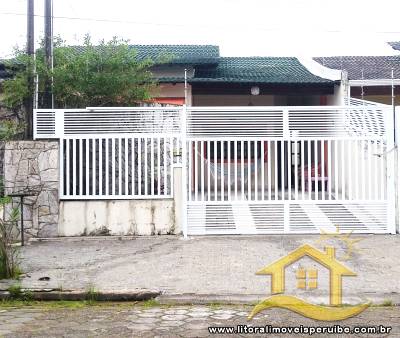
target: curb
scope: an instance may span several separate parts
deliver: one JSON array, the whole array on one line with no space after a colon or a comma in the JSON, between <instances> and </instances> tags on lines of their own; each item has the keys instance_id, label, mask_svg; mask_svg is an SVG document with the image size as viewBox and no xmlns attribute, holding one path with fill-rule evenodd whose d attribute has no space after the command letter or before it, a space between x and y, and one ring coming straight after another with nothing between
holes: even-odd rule
<instances>
[{"instance_id":1,"label":"curb","mask_svg":"<svg viewBox=\"0 0 400 338\"><path fill-rule=\"evenodd\" d=\"M99 301L144 301L155 298L161 294L161 291L149 290L140 290L133 292L97 292L89 296L87 291L39 291L26 289L22 289L21 298L26 297L32 300L41 301L81 301L91 299ZM0 300L10 300L11 296L9 291L0 291Z\"/></svg>"},{"instance_id":2,"label":"curb","mask_svg":"<svg viewBox=\"0 0 400 338\"><path fill-rule=\"evenodd\" d=\"M218 304L241 305L249 305L253 306L267 297L265 294L249 294L245 295L233 294L224 294L220 295L216 294L194 294L190 293L182 294L169 294L163 293L156 297L156 300L162 305L213 305ZM390 301L391 306L400 306L400 294L396 293L390 293L388 294L363 294L362 296L374 305L381 306L386 302ZM343 304L358 304L366 301L358 296L355 295L349 298L350 302ZM311 297L310 302L317 304L325 303L318 297Z\"/></svg>"}]
</instances>

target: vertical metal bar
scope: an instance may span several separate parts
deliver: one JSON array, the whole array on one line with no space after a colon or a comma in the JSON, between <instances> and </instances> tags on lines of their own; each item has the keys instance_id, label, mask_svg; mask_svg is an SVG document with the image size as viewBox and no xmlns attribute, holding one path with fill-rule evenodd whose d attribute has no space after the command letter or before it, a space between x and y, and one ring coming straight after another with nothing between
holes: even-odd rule
<instances>
[{"instance_id":1,"label":"vertical metal bar","mask_svg":"<svg viewBox=\"0 0 400 338\"><path fill-rule=\"evenodd\" d=\"M265 155L265 147L264 140L262 140L260 141L261 151L260 157L261 171L261 200L263 200L264 202L265 196ZM269 186L269 183L268 184Z\"/></svg>"},{"instance_id":2,"label":"vertical metal bar","mask_svg":"<svg viewBox=\"0 0 400 338\"><path fill-rule=\"evenodd\" d=\"M96 185L96 139L94 138L91 139L92 149L92 194L93 196L96 195L97 188Z\"/></svg>"},{"instance_id":3,"label":"vertical metal bar","mask_svg":"<svg viewBox=\"0 0 400 338\"><path fill-rule=\"evenodd\" d=\"M121 193L122 187L122 148L121 150L122 144L122 139L120 138L116 139L118 140L118 195L122 195L122 191Z\"/></svg>"},{"instance_id":4,"label":"vertical metal bar","mask_svg":"<svg viewBox=\"0 0 400 338\"><path fill-rule=\"evenodd\" d=\"M351 200L353 199L353 190L354 186L353 173L353 164L352 153L355 141L351 140L348 140L347 153L347 160L348 164L347 168L348 176L348 199Z\"/></svg>"},{"instance_id":5,"label":"vertical metal bar","mask_svg":"<svg viewBox=\"0 0 400 338\"><path fill-rule=\"evenodd\" d=\"M321 140L320 142L321 160L321 192L322 190L321 196L322 200L325 200L325 140Z\"/></svg>"},{"instance_id":6,"label":"vertical metal bar","mask_svg":"<svg viewBox=\"0 0 400 338\"><path fill-rule=\"evenodd\" d=\"M80 196L83 195L83 145L83 141L81 137L79 140L79 164L78 162L79 170L79 194Z\"/></svg>"},{"instance_id":7,"label":"vertical metal bar","mask_svg":"<svg viewBox=\"0 0 400 338\"><path fill-rule=\"evenodd\" d=\"M286 161L285 160L285 141L281 140L283 141L280 141L281 145L281 194L282 200L284 200L286 199L285 194L285 162L288 162Z\"/></svg>"},{"instance_id":8,"label":"vertical metal bar","mask_svg":"<svg viewBox=\"0 0 400 338\"><path fill-rule=\"evenodd\" d=\"M258 198L258 157L258 141L254 141L254 198L257 202Z\"/></svg>"},{"instance_id":9,"label":"vertical metal bar","mask_svg":"<svg viewBox=\"0 0 400 338\"><path fill-rule=\"evenodd\" d=\"M197 139L194 143L195 148L194 151L194 193L195 199L193 200L197 201L199 200L198 197L198 157L198 143Z\"/></svg>"},{"instance_id":10,"label":"vertical metal bar","mask_svg":"<svg viewBox=\"0 0 400 338\"><path fill-rule=\"evenodd\" d=\"M218 199L218 194L217 188L218 181L217 183L218 174L218 170L217 153L218 152L217 145L217 141L214 141L214 200L217 201Z\"/></svg>"},{"instance_id":11,"label":"vertical metal bar","mask_svg":"<svg viewBox=\"0 0 400 338\"><path fill-rule=\"evenodd\" d=\"M373 180L372 173L372 156L371 152L372 148L372 145L370 140L367 140L367 153L368 159L367 163L368 171L368 180L367 178L368 186L368 199L371 200L372 198L372 185Z\"/></svg>"},{"instance_id":12,"label":"vertical metal bar","mask_svg":"<svg viewBox=\"0 0 400 338\"><path fill-rule=\"evenodd\" d=\"M161 152L160 147L161 143L160 141L160 137L157 137L157 165L158 163L157 170L157 195L159 196L162 194L160 193L161 187Z\"/></svg>"},{"instance_id":13,"label":"vertical metal bar","mask_svg":"<svg viewBox=\"0 0 400 338\"><path fill-rule=\"evenodd\" d=\"M227 195L229 202L231 199L231 144L232 144L230 140L228 141L227 142L227 172L228 172Z\"/></svg>"},{"instance_id":14,"label":"vertical metal bar","mask_svg":"<svg viewBox=\"0 0 400 338\"><path fill-rule=\"evenodd\" d=\"M66 138L68 139L65 139L66 145L66 157L65 155L66 160L66 164L65 168L66 172L65 174L66 182L66 189L65 193L68 197L70 194L70 139Z\"/></svg>"},{"instance_id":15,"label":"vertical metal bar","mask_svg":"<svg viewBox=\"0 0 400 338\"><path fill-rule=\"evenodd\" d=\"M274 183L275 196L274 200L278 200L278 193L279 195L278 187L279 183L278 185L278 142L276 139L274 142L274 179L275 185Z\"/></svg>"},{"instance_id":16,"label":"vertical metal bar","mask_svg":"<svg viewBox=\"0 0 400 338\"><path fill-rule=\"evenodd\" d=\"M211 145L209 139L207 142L207 200L210 201L211 199L211 166L210 162L211 158L210 152L211 154Z\"/></svg>"},{"instance_id":17,"label":"vertical metal bar","mask_svg":"<svg viewBox=\"0 0 400 338\"><path fill-rule=\"evenodd\" d=\"M76 156L76 145L77 139L72 139L73 144L73 148L72 165L73 165L72 172L72 191L71 195L75 195L77 194L77 190L76 185L77 185L76 174L76 165L77 161Z\"/></svg>"},{"instance_id":18,"label":"vertical metal bar","mask_svg":"<svg viewBox=\"0 0 400 338\"><path fill-rule=\"evenodd\" d=\"M267 144L267 159L268 185L268 199L269 201L272 199L271 195L272 183L271 166L272 168L271 155L271 141L268 141Z\"/></svg>"},{"instance_id":19,"label":"vertical metal bar","mask_svg":"<svg viewBox=\"0 0 400 338\"><path fill-rule=\"evenodd\" d=\"M378 165L379 157L376 155L374 157L374 187L373 194L374 194L373 198L374 200L378 200L379 198L378 188L379 182L378 184L379 174L379 170ZM377 154L379 153L378 143L375 139L374 144L374 154Z\"/></svg>"},{"instance_id":20,"label":"vertical metal bar","mask_svg":"<svg viewBox=\"0 0 400 338\"><path fill-rule=\"evenodd\" d=\"M109 143L110 139L109 138L105 138L105 174L106 178L105 195L109 196L108 195L110 194L109 190L109 168L110 164L109 157Z\"/></svg>"},{"instance_id":21,"label":"vertical metal bar","mask_svg":"<svg viewBox=\"0 0 400 338\"><path fill-rule=\"evenodd\" d=\"M65 157L65 139L61 138L60 140L59 147L59 159L58 164L60 169L59 184L59 197L61 197L65 195L65 191L64 187L65 181L64 171Z\"/></svg>"},{"instance_id":22,"label":"vertical metal bar","mask_svg":"<svg viewBox=\"0 0 400 338\"><path fill-rule=\"evenodd\" d=\"M203 139L200 143L200 148L201 146L200 153L200 172L201 178L200 182L201 188L201 201L204 201L205 199L205 189L204 174L205 176L204 169L204 142Z\"/></svg>"},{"instance_id":23,"label":"vertical metal bar","mask_svg":"<svg viewBox=\"0 0 400 338\"><path fill-rule=\"evenodd\" d=\"M359 156L360 156L358 143L360 142L358 140L354 140L354 153L353 157L355 158L351 159L354 161L354 179L352 179L353 183L352 196L353 199L358 199L359 197L359 191L360 187L359 182Z\"/></svg>"},{"instance_id":24,"label":"vertical metal bar","mask_svg":"<svg viewBox=\"0 0 400 338\"><path fill-rule=\"evenodd\" d=\"M155 160L154 151L154 138L152 137L150 138L149 138L151 143L150 146L150 168L151 176L150 183L151 185L150 189L150 193L153 197L155 193L154 191L155 179L155 175L154 171L155 171L154 165Z\"/></svg>"},{"instance_id":25,"label":"vertical metal bar","mask_svg":"<svg viewBox=\"0 0 400 338\"><path fill-rule=\"evenodd\" d=\"M294 143L295 147L294 148L295 157L294 170L294 177L295 183L294 181L295 196L295 200L296 200L300 199L298 197L298 153L299 155L298 148L298 142L296 139Z\"/></svg>"},{"instance_id":26,"label":"vertical metal bar","mask_svg":"<svg viewBox=\"0 0 400 338\"><path fill-rule=\"evenodd\" d=\"M101 137L99 140L99 166L98 175L99 195L102 196L103 194L103 153L102 155L103 149L103 140Z\"/></svg>"},{"instance_id":27,"label":"vertical metal bar","mask_svg":"<svg viewBox=\"0 0 400 338\"><path fill-rule=\"evenodd\" d=\"M112 156L111 163L112 167L111 182L111 194L114 196L116 193L116 172L115 150L115 139L116 138L112 137L111 142L111 158Z\"/></svg>"},{"instance_id":28,"label":"vertical metal bar","mask_svg":"<svg viewBox=\"0 0 400 338\"><path fill-rule=\"evenodd\" d=\"M292 198L291 193L292 195L292 182L291 178L292 174L292 142L293 141L289 140L287 142L287 166L288 184L288 200L291 200Z\"/></svg>"},{"instance_id":29,"label":"vertical metal bar","mask_svg":"<svg viewBox=\"0 0 400 338\"><path fill-rule=\"evenodd\" d=\"M124 140L124 162L125 166L124 175L124 184L125 186L124 195L128 196L127 195L129 194L129 190L128 186L129 182L129 176L128 172L129 162L128 149L129 141L127 137L125 137Z\"/></svg>"},{"instance_id":30,"label":"vertical metal bar","mask_svg":"<svg viewBox=\"0 0 400 338\"><path fill-rule=\"evenodd\" d=\"M241 144L240 150L241 158L241 200L244 200L245 193L244 176L244 142L242 139Z\"/></svg>"},{"instance_id":31,"label":"vertical metal bar","mask_svg":"<svg viewBox=\"0 0 400 338\"><path fill-rule=\"evenodd\" d=\"M365 140L361 140L361 146L360 150L361 160L361 164L360 168L361 174L361 199L364 200L366 199L366 189L365 185L367 184L366 179L366 165L365 146Z\"/></svg>"},{"instance_id":32,"label":"vertical metal bar","mask_svg":"<svg viewBox=\"0 0 400 338\"><path fill-rule=\"evenodd\" d=\"M220 155L221 173L221 183L220 181L221 187L221 200L224 201L224 185L225 181L224 176L224 149L225 141L220 141Z\"/></svg>"},{"instance_id":33,"label":"vertical metal bar","mask_svg":"<svg viewBox=\"0 0 400 338\"><path fill-rule=\"evenodd\" d=\"M336 200L339 199L339 164L338 160L339 144L338 140L335 139L334 144L334 152L335 157L334 162L335 168L334 173L335 171L335 198Z\"/></svg>"},{"instance_id":34,"label":"vertical metal bar","mask_svg":"<svg viewBox=\"0 0 400 338\"><path fill-rule=\"evenodd\" d=\"M192 197L193 182L192 184L193 176L193 142L195 141L189 140L188 143L188 201L192 201L193 195Z\"/></svg>"},{"instance_id":35,"label":"vertical metal bar","mask_svg":"<svg viewBox=\"0 0 400 338\"><path fill-rule=\"evenodd\" d=\"M247 141L247 181L247 188L248 198L249 202L252 198L251 187L251 141Z\"/></svg>"},{"instance_id":36,"label":"vertical metal bar","mask_svg":"<svg viewBox=\"0 0 400 338\"><path fill-rule=\"evenodd\" d=\"M304 172L305 166L305 149L304 140L301 140L300 150L301 154L301 165L300 163L301 168L300 169L301 175L300 180L301 178L301 199L304 200L305 198L305 170Z\"/></svg>"},{"instance_id":37,"label":"vertical metal bar","mask_svg":"<svg viewBox=\"0 0 400 338\"><path fill-rule=\"evenodd\" d=\"M135 138L131 137L131 164L130 162L131 168L131 195L134 196L135 194L135 177L137 172L135 157L136 157L135 152ZM138 178L138 185L140 184Z\"/></svg>"},{"instance_id":38,"label":"vertical metal bar","mask_svg":"<svg viewBox=\"0 0 400 338\"><path fill-rule=\"evenodd\" d=\"M144 150L144 166L143 170L144 180L144 194L147 196L149 194L148 189L148 139L149 138L145 137L143 143L144 141L144 146L143 144Z\"/></svg>"},{"instance_id":39,"label":"vertical metal bar","mask_svg":"<svg viewBox=\"0 0 400 338\"><path fill-rule=\"evenodd\" d=\"M341 141L342 147L342 152L341 156L342 166L342 173L341 171L342 177L342 181L341 179L342 187L341 185L342 191L342 199L345 200L346 198L346 185L345 181L346 181L345 158L345 140L343 140Z\"/></svg>"},{"instance_id":40,"label":"vertical metal bar","mask_svg":"<svg viewBox=\"0 0 400 338\"><path fill-rule=\"evenodd\" d=\"M312 166L312 149L311 142L313 142L309 139L308 141L307 139L307 167L308 181L307 179L308 187L308 199L311 200L312 198L312 183L311 178L312 178L311 174Z\"/></svg>"},{"instance_id":41,"label":"vertical metal bar","mask_svg":"<svg viewBox=\"0 0 400 338\"><path fill-rule=\"evenodd\" d=\"M172 147L170 147L170 152L171 164L169 168L171 180L170 178L170 184L169 191L171 191L171 195L173 192L173 184L172 186L173 180L173 163L175 162L174 159L174 148ZM170 144L173 145L174 143L174 138L171 138L170 140ZM187 187L186 187L185 188L185 194L183 195L187 196ZM184 178L183 176L182 179L182 180L185 178L185 186L186 186L186 178L186 174ZM185 209L186 207L186 201L185 199L184 203ZM177 143L177 147L179 146L178 143L178 139L176 139ZM186 137L184 137L185 141L186 143ZM186 210L184 214L185 216L186 214ZM186 215L185 218L186 220Z\"/></svg>"},{"instance_id":42,"label":"vertical metal bar","mask_svg":"<svg viewBox=\"0 0 400 338\"><path fill-rule=\"evenodd\" d=\"M89 140L87 137L84 142L85 144L85 193L87 197L89 194L90 179L89 174Z\"/></svg>"},{"instance_id":43,"label":"vertical metal bar","mask_svg":"<svg viewBox=\"0 0 400 338\"><path fill-rule=\"evenodd\" d=\"M314 189L315 195L314 193L315 199L316 200L320 199L319 198L319 186L318 179L319 175L318 168L318 140L316 139L314 139Z\"/></svg>"},{"instance_id":44,"label":"vertical metal bar","mask_svg":"<svg viewBox=\"0 0 400 338\"><path fill-rule=\"evenodd\" d=\"M166 195L168 194L167 173L167 146L166 137L163 137L163 179L163 183L164 195ZM182 171L187 170L186 165L186 163L183 163L183 150L181 150L182 152L181 156L182 164Z\"/></svg>"},{"instance_id":45,"label":"vertical metal bar","mask_svg":"<svg viewBox=\"0 0 400 338\"><path fill-rule=\"evenodd\" d=\"M142 146L141 148L142 139L140 136L138 139L138 148L137 152L138 156L138 164L137 168L138 172L137 177L138 177L137 182L138 187L137 188L139 197L140 196L142 195L142 181L143 183L142 176Z\"/></svg>"},{"instance_id":46,"label":"vertical metal bar","mask_svg":"<svg viewBox=\"0 0 400 338\"><path fill-rule=\"evenodd\" d=\"M331 194L332 192L332 140L328 140L327 148L328 160L328 199L331 200L332 198Z\"/></svg>"},{"instance_id":47,"label":"vertical metal bar","mask_svg":"<svg viewBox=\"0 0 400 338\"><path fill-rule=\"evenodd\" d=\"M383 142L381 142L380 145L381 145L379 154L384 154L379 157L380 163L380 177L381 193L380 198L381 200L385 200L386 199L385 192L386 181L385 180L387 174L386 171L385 165L387 161L384 153L387 151L387 146L385 147Z\"/></svg>"},{"instance_id":48,"label":"vertical metal bar","mask_svg":"<svg viewBox=\"0 0 400 338\"><path fill-rule=\"evenodd\" d=\"M239 141L234 140L234 182L235 196L235 200L239 199L238 198L238 180L239 182L238 173L238 157L237 146Z\"/></svg>"}]
</instances>

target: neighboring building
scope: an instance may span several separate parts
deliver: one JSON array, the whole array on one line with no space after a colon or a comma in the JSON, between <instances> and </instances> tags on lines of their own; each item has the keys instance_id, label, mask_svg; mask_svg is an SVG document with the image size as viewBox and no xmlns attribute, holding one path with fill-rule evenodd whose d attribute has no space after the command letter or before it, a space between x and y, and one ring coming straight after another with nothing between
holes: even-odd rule
<instances>
[{"instance_id":1,"label":"neighboring building","mask_svg":"<svg viewBox=\"0 0 400 338\"><path fill-rule=\"evenodd\" d=\"M388 43L394 50L399 51L400 51L400 41L393 41L395 42L390 42Z\"/></svg>"},{"instance_id":2,"label":"neighboring building","mask_svg":"<svg viewBox=\"0 0 400 338\"><path fill-rule=\"evenodd\" d=\"M343 56L321 57L315 57L314 60L326 67L347 72L350 86L350 96L353 97L386 104L392 104L392 85L394 85L395 105L400 104L400 55L396 56ZM400 43L391 43L394 49L400 48Z\"/></svg>"}]
</instances>

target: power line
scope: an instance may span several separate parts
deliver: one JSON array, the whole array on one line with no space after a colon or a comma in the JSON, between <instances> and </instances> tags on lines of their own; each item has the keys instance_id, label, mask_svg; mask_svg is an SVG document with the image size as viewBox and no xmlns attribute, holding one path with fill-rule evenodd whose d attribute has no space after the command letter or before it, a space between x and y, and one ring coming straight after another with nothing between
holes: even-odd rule
<instances>
[{"instance_id":1,"label":"power line","mask_svg":"<svg viewBox=\"0 0 400 338\"><path fill-rule=\"evenodd\" d=\"M87 21L109 23L120 23L127 24L144 25L159 26L182 27L190 27L190 25L184 24L159 23L149 22L142 22L126 20L106 19L100 19L84 17L58 16L54 16L53 19L68 20ZM368 33L385 34L400 34L400 31L368 31ZM255 26L248 27L252 29L256 28L265 31L277 31L281 29L277 28L267 28L260 26ZM196 25L199 27L217 28L221 28L225 29L230 25ZM352 31L336 30L318 30L317 32L334 33L348 33ZM1 15L26 16L26 13L6 12L0 12L0 16ZM299 31L311 31L315 32L317 31L313 29L301 30ZM43 15L36 14L33 16L43 18ZM243 30L243 27L237 27Z\"/></svg>"}]
</instances>

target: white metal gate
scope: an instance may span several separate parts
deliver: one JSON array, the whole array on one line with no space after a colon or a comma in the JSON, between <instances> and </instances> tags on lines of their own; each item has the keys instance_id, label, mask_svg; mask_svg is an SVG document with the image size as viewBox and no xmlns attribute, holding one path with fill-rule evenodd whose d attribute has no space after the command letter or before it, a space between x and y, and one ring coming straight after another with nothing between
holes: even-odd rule
<instances>
[{"instance_id":1,"label":"white metal gate","mask_svg":"<svg viewBox=\"0 0 400 338\"><path fill-rule=\"evenodd\" d=\"M187 186L187 233L191 235L198 234L251 234L274 233L318 233L322 231L351 231L363 233L395 233L394 212L394 191L392 150L393 146L393 115L390 107L348 107L190 107L187 114L186 133L187 175L184 179Z\"/></svg>"},{"instance_id":2,"label":"white metal gate","mask_svg":"<svg viewBox=\"0 0 400 338\"><path fill-rule=\"evenodd\" d=\"M71 200L82 199L87 200L110 199L154 199L173 198L173 166L181 159L175 155L181 150L181 119L182 109L178 107L149 107L107 108L95 107L97 108L77 109L35 110L34 119L34 138L55 138L60 140L60 198Z\"/></svg>"}]
</instances>

